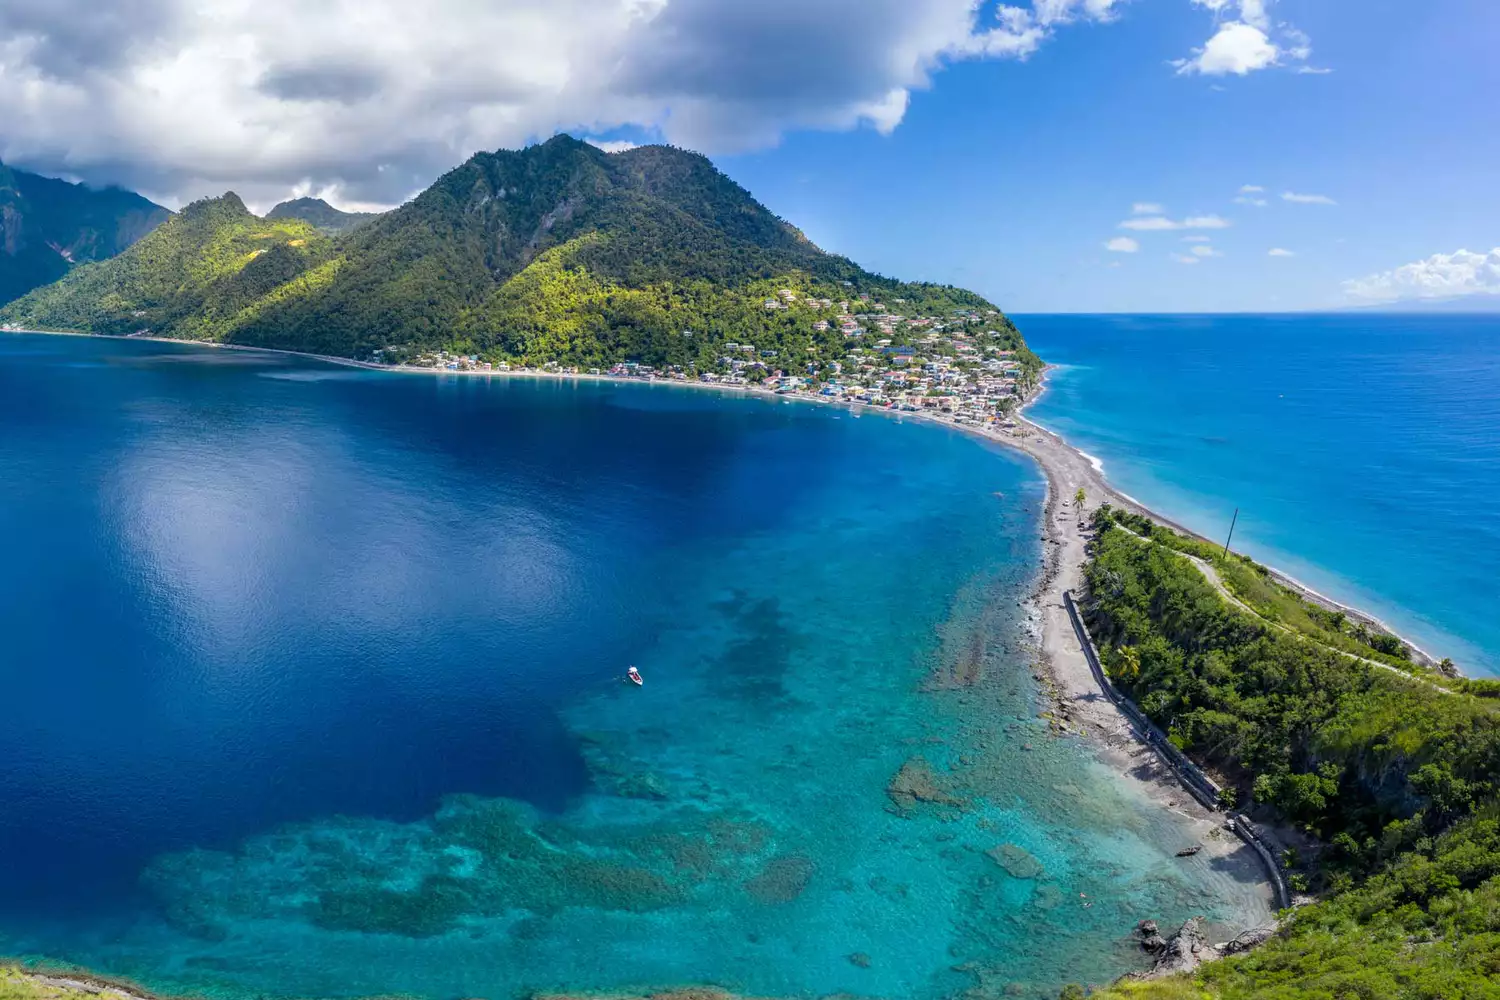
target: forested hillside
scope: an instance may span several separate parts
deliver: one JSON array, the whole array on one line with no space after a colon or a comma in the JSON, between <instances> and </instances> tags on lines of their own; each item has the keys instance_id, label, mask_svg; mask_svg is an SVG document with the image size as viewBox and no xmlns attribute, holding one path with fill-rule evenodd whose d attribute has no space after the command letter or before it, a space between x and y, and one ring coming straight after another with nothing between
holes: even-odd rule
<instances>
[{"instance_id":1,"label":"forested hillside","mask_svg":"<svg viewBox=\"0 0 1500 1000\"><path fill-rule=\"evenodd\" d=\"M895 315L975 313L997 330L996 348L1025 349L1009 322L978 295L945 286L905 284L868 273L844 258L824 253L699 155L668 147L644 147L613 154L562 135L526 150L477 154L407 204L334 237L297 218L257 220L232 195L190 207L193 223L163 228L157 238L117 260L86 268L0 312L0 321L15 327L118 333L135 331L365 358L380 350L387 361L441 348L501 360L590 365L626 360L697 367L714 362L727 342L744 341L794 360L843 354L843 338L829 323L867 301ZM794 294L775 309L766 304L784 290Z\"/></svg>"},{"instance_id":2,"label":"forested hillside","mask_svg":"<svg viewBox=\"0 0 1500 1000\"><path fill-rule=\"evenodd\" d=\"M338 265L330 239L302 220L269 221L256 218L234 194L191 204L122 255L110 261L79 267L58 283L37 290L0 313L0 318L16 318L26 328L76 330L110 334L159 333L195 339L223 339L226 333L242 327L281 298L324 282Z\"/></svg>"},{"instance_id":3,"label":"forested hillside","mask_svg":"<svg viewBox=\"0 0 1500 1000\"><path fill-rule=\"evenodd\" d=\"M8 302L31 290L62 278L77 263L106 259L120 253L169 217L169 211L138 195L115 188L99 190L14 169L0 163L0 304Z\"/></svg>"},{"instance_id":4,"label":"forested hillside","mask_svg":"<svg viewBox=\"0 0 1500 1000\"><path fill-rule=\"evenodd\" d=\"M1222 997L1227 1000L1341 1000L1345 998L1480 998L1500 995L1500 701L1433 678L1407 676L1302 637L1228 604L1183 553L1192 542L1132 517L1129 531L1104 508L1087 577L1086 617L1111 676L1190 756L1221 773L1238 792L1242 808L1256 803L1305 828L1328 845L1318 858L1289 858L1294 884L1322 894L1325 900L1296 912L1273 939L1257 951L1205 967L1196 979L1122 987L1104 994L1113 997Z\"/></svg>"}]
</instances>

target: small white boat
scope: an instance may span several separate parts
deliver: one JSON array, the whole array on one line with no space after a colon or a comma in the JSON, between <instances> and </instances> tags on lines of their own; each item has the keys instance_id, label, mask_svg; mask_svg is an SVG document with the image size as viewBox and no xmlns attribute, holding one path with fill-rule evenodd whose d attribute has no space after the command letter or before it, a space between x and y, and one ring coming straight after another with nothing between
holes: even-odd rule
<instances>
[{"instance_id":1,"label":"small white boat","mask_svg":"<svg viewBox=\"0 0 1500 1000\"><path fill-rule=\"evenodd\" d=\"M643 678L635 666L629 666L627 673L627 678L633 683L638 686L643 686Z\"/></svg>"}]
</instances>

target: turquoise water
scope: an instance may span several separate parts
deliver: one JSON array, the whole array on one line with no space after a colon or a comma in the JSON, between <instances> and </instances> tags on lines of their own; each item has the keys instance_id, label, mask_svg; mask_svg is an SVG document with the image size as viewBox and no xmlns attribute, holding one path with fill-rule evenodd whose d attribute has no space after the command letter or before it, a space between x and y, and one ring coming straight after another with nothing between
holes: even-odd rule
<instances>
[{"instance_id":1,"label":"turquoise water","mask_svg":"<svg viewBox=\"0 0 1500 1000\"><path fill-rule=\"evenodd\" d=\"M1137 499L1209 537L1224 538L1236 507L1240 508L1234 546L1343 601L1373 612L1438 656L1450 656L1469 674L1500 674L1500 621L1492 608L1500 566L1500 522L1493 500L1500 492L1500 318L1493 316L1319 315L1315 316L1149 317L1027 317L1017 321L1036 350L1061 366L1032 415L1102 461L1110 480Z\"/></svg>"},{"instance_id":2,"label":"turquoise water","mask_svg":"<svg viewBox=\"0 0 1500 1000\"><path fill-rule=\"evenodd\" d=\"M628 989L705 982L760 996L1054 996L1063 981L1104 981L1139 964L1127 933L1144 916L1171 922L1199 912L1238 928L1265 916L1257 889L1203 858L1175 859L1191 830L1110 776L1078 740L1048 735L1017 606L1035 575L1041 482L1029 462L947 430L819 407L661 387L402 376L335 368L299 359L141 343L27 336L0 338L0 519L9 543L0 571L1 681L11 696L0 738L0 951L71 961L167 990L225 997L519 997L546 988ZM644 688L620 682L627 663L641 666Z\"/></svg>"}]
</instances>

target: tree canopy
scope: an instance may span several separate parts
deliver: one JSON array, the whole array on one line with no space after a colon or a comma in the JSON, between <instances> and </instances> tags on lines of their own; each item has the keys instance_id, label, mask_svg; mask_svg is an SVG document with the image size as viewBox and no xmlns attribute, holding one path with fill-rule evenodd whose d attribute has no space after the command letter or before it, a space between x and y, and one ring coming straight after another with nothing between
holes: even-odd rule
<instances>
[{"instance_id":1,"label":"tree canopy","mask_svg":"<svg viewBox=\"0 0 1500 1000\"><path fill-rule=\"evenodd\" d=\"M843 257L825 253L697 154L659 145L610 154L564 135L524 150L477 154L402 207L331 236L307 223L328 225L319 206L279 206L272 219L256 219L233 194L196 204L121 258L82 269L0 311L0 322L31 328L156 334L365 358L380 350L399 357L440 350L480 354L490 360L595 365L627 360L707 369L731 342L751 343L789 367L843 354L843 337L831 321L858 312L954 317L996 330L995 346L1011 349L1033 371L1041 366L1004 315L974 293L947 286L904 283L867 272Z\"/></svg>"}]
</instances>

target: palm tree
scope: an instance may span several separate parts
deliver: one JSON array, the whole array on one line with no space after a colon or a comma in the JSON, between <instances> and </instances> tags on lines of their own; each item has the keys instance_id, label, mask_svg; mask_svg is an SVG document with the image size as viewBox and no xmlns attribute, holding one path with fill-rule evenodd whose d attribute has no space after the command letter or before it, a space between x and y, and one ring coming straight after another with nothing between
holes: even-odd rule
<instances>
[{"instance_id":1,"label":"palm tree","mask_svg":"<svg viewBox=\"0 0 1500 1000\"><path fill-rule=\"evenodd\" d=\"M1140 672L1139 652L1132 646L1119 647L1116 668L1110 673L1114 679L1134 678L1139 676Z\"/></svg>"}]
</instances>

